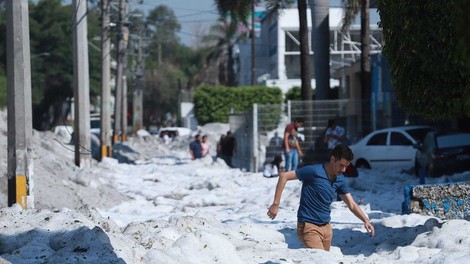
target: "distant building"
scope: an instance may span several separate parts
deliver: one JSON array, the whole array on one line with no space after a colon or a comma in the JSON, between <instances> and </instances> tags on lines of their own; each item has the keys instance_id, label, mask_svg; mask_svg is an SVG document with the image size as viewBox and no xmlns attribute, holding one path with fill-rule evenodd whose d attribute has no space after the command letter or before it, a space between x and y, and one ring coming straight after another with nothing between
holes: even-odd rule
<instances>
[{"instance_id":1,"label":"distant building","mask_svg":"<svg viewBox=\"0 0 470 264\"><path fill-rule=\"evenodd\" d=\"M263 18L259 35L256 39L255 83L264 84L281 88L284 93L293 87L301 85L300 74L300 53L299 30L299 20L297 8L283 10L278 19ZM344 34L340 31L344 12L343 8L330 8L329 16L330 34L330 66L331 72L330 87L340 86L340 79L333 77L336 70L342 67L351 65L359 59L360 53L360 31L359 18L352 24L348 33ZM237 65L239 85L251 85L251 39L239 43L235 50ZM371 54L381 53L382 43L382 31L378 28L379 16L376 8L370 8ZM310 15L310 10L307 10L309 34L311 35L312 25ZM315 88L315 77L312 71L312 89ZM312 58L312 69L313 71L313 51L310 51Z\"/></svg>"}]
</instances>

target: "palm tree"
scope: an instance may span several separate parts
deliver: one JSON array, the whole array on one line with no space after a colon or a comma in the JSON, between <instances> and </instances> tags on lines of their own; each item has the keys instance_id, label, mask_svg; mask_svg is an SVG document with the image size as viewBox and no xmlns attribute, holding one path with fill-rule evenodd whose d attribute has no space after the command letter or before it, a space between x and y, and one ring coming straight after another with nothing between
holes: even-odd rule
<instances>
[{"instance_id":1,"label":"palm tree","mask_svg":"<svg viewBox=\"0 0 470 264\"><path fill-rule=\"evenodd\" d=\"M311 67L310 52L308 36L307 9L307 0L298 0L297 5L299 16L299 29L300 51L300 59L301 81L301 97L303 101L308 101L312 99L311 72ZM304 109L304 116L307 117L305 121L305 126L306 142L313 142L313 133L312 129L313 123L313 105L308 102Z\"/></svg>"},{"instance_id":2,"label":"palm tree","mask_svg":"<svg viewBox=\"0 0 470 264\"><path fill-rule=\"evenodd\" d=\"M212 48L210 48L206 57L206 69L212 62L216 62L218 66L218 83L229 86L235 86L236 84L234 68L233 49L235 43L240 39L241 35L237 34L238 23L233 20L228 20L222 17L219 21L219 23L211 27L210 34L204 37L203 41L208 43L215 44Z\"/></svg>"},{"instance_id":3,"label":"palm tree","mask_svg":"<svg viewBox=\"0 0 470 264\"><path fill-rule=\"evenodd\" d=\"M241 23L248 27L248 16L251 11L251 18L252 26L250 31L251 39L251 50L252 56L251 75L251 84L254 85L255 75L255 47L254 24L254 8L257 0L239 0L235 1L231 0L215 0L215 3L219 12L224 19L227 19L228 16L230 16L230 20L235 24ZM228 58L230 60L234 58Z\"/></svg>"},{"instance_id":4,"label":"palm tree","mask_svg":"<svg viewBox=\"0 0 470 264\"><path fill-rule=\"evenodd\" d=\"M328 99L328 92L330 88L329 80L330 78L330 58L329 43L330 45L329 36L329 0L309 0L312 20L312 48L314 52L314 66L316 85L316 99L319 100Z\"/></svg>"},{"instance_id":5,"label":"palm tree","mask_svg":"<svg viewBox=\"0 0 470 264\"><path fill-rule=\"evenodd\" d=\"M345 7L345 16L343 20L342 32L347 32L355 16L360 10L361 16L361 31L360 33L361 45L361 98L364 103L362 105L362 120L370 120L371 118L370 104L371 88L370 47L370 23L369 10L370 0L343 0ZM363 133L367 134L371 130L371 126L363 126L364 128Z\"/></svg>"}]
</instances>

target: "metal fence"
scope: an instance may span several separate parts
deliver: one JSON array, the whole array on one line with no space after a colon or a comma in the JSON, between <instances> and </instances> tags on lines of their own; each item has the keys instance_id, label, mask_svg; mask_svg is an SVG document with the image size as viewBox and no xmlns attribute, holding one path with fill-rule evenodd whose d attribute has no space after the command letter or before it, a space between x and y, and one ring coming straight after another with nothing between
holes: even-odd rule
<instances>
[{"instance_id":1,"label":"metal fence","mask_svg":"<svg viewBox=\"0 0 470 264\"><path fill-rule=\"evenodd\" d=\"M282 140L285 127L294 119L300 117L305 121L304 127L299 130L301 141L301 147L304 154L303 163L321 162L324 156L315 156L317 152L327 153L323 138L329 119L335 119L337 124L345 128L349 143L353 143L368 133L374 130L393 126L404 125L410 122L405 116L399 112L380 108L371 111L370 102L363 102L347 100L290 101L285 104L271 105L254 105L253 110L249 113L232 114L229 118L230 128L237 141L236 153L233 160L235 167L254 172L260 171L266 163L271 162L277 154L282 156Z\"/></svg>"},{"instance_id":2,"label":"metal fence","mask_svg":"<svg viewBox=\"0 0 470 264\"><path fill-rule=\"evenodd\" d=\"M272 161L276 155L282 155L282 140L285 128L290 122L296 118L302 118L304 121L304 126L299 129L300 141L300 145L305 155L304 157L319 148L329 119L336 119L339 125L343 126L349 132L349 125L343 122L343 118L347 117L346 111L349 100L316 100L314 101L288 101L287 104L275 106L271 105L261 105L257 106L258 110L258 146L253 146L258 148L258 168L260 168L265 164ZM273 121L271 116L276 106L281 108L281 117L273 130L265 124Z\"/></svg>"}]
</instances>

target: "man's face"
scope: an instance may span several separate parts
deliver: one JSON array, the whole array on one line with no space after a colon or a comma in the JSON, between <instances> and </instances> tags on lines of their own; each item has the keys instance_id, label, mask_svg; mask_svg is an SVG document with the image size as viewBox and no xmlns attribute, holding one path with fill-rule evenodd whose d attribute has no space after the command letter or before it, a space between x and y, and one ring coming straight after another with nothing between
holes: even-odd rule
<instances>
[{"instance_id":1,"label":"man's face","mask_svg":"<svg viewBox=\"0 0 470 264\"><path fill-rule=\"evenodd\" d=\"M337 176L345 172L350 163L351 162L347 160L343 158L344 159L336 159L335 157L331 157L331 162L333 166L333 170L336 176Z\"/></svg>"}]
</instances>

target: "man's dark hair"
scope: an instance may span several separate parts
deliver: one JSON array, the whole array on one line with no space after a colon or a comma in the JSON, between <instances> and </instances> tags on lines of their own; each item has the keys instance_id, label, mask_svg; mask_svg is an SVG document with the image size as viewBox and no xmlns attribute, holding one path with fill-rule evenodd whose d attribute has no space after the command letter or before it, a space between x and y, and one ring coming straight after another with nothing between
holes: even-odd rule
<instances>
[{"instance_id":1,"label":"man's dark hair","mask_svg":"<svg viewBox=\"0 0 470 264\"><path fill-rule=\"evenodd\" d=\"M298 117L294 119L294 122L299 123L304 123L304 119L299 117Z\"/></svg>"},{"instance_id":2,"label":"man's dark hair","mask_svg":"<svg viewBox=\"0 0 470 264\"><path fill-rule=\"evenodd\" d=\"M354 155L352 151L348 146L343 144L339 144L333 149L332 154L333 157L338 160L343 159L343 158L349 161L351 161L354 159Z\"/></svg>"}]
</instances>

